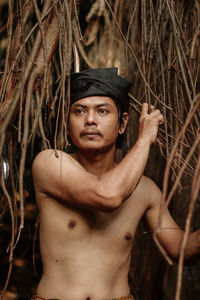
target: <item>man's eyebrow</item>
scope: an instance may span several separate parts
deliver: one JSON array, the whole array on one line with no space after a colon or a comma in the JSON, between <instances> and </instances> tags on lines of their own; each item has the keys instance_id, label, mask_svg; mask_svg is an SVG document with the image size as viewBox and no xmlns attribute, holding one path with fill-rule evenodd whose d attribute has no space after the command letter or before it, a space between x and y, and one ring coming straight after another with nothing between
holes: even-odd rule
<instances>
[{"instance_id":1,"label":"man's eyebrow","mask_svg":"<svg viewBox=\"0 0 200 300\"><path fill-rule=\"evenodd\" d=\"M102 103L100 104L94 105L98 108L102 106L112 107L112 105L108 103ZM78 104L73 105L76 107L87 108L88 106L87 105L76 103Z\"/></svg>"},{"instance_id":2,"label":"man's eyebrow","mask_svg":"<svg viewBox=\"0 0 200 300\"><path fill-rule=\"evenodd\" d=\"M73 106L78 107L86 108L87 106L82 104L78 104L78 103Z\"/></svg>"},{"instance_id":3,"label":"man's eyebrow","mask_svg":"<svg viewBox=\"0 0 200 300\"><path fill-rule=\"evenodd\" d=\"M105 106L112 107L112 105L108 103L101 103L103 104L98 104L97 107Z\"/></svg>"}]
</instances>

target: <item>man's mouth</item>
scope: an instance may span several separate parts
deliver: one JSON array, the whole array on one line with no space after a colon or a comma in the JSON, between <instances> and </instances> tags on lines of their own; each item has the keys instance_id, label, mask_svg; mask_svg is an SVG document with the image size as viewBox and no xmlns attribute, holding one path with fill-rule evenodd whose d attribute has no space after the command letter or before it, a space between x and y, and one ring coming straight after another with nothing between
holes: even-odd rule
<instances>
[{"instance_id":1,"label":"man's mouth","mask_svg":"<svg viewBox=\"0 0 200 300\"><path fill-rule=\"evenodd\" d=\"M80 133L81 138L83 136L98 136L96 135L101 136L102 136L101 132L99 130L95 130L88 129L84 130Z\"/></svg>"}]
</instances>

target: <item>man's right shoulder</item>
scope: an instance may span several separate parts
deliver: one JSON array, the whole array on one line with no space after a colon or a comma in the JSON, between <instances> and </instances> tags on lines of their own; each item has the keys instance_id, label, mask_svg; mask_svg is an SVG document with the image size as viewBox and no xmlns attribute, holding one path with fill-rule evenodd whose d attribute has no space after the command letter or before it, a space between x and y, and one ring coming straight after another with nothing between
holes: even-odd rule
<instances>
[{"instance_id":1,"label":"man's right shoulder","mask_svg":"<svg viewBox=\"0 0 200 300\"><path fill-rule=\"evenodd\" d=\"M62 151L58 150L51 149L47 149L42 151L38 153L33 162L32 169L32 173L35 190L39 196L39 194L46 195L50 195L54 198L62 198L65 192L65 198L68 199L69 195L67 194L69 189L69 185L72 184L70 178L72 173L76 179L78 178L77 174L80 169L79 164L72 156Z\"/></svg>"},{"instance_id":2,"label":"man's right shoulder","mask_svg":"<svg viewBox=\"0 0 200 300\"><path fill-rule=\"evenodd\" d=\"M68 154L64 152L59 150L49 149L45 149L37 154L33 162L33 168L36 165L44 164L48 162L50 163L52 161L58 161L63 159L65 160L69 160L69 162L72 162L72 157Z\"/></svg>"},{"instance_id":3,"label":"man's right shoulder","mask_svg":"<svg viewBox=\"0 0 200 300\"><path fill-rule=\"evenodd\" d=\"M72 156L62 151L58 150L50 149L46 149L37 154L37 155L34 160L32 166L32 171L33 177L40 177L42 173L40 172L48 174L46 173L52 174L57 169L62 169L62 166L65 166L65 171L68 167L71 170L78 163Z\"/></svg>"}]
</instances>

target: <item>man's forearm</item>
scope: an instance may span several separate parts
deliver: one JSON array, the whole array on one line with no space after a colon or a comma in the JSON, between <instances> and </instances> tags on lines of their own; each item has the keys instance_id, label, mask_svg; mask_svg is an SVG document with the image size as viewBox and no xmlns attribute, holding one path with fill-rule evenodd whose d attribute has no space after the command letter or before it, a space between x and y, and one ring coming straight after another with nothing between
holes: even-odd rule
<instances>
[{"instance_id":1,"label":"man's forearm","mask_svg":"<svg viewBox=\"0 0 200 300\"><path fill-rule=\"evenodd\" d=\"M119 164L115 169L103 175L100 179L103 183L103 187L107 189L112 189L113 194L110 194L118 197L119 204L129 196L134 190L143 173L148 157L151 144L155 142L157 135L158 130L158 126L163 123L163 116L159 110L155 110L151 106L152 112L148 113L149 109L148 104L144 103L142 106L141 114L139 122L139 130L138 139L135 145L126 156Z\"/></svg>"},{"instance_id":2,"label":"man's forearm","mask_svg":"<svg viewBox=\"0 0 200 300\"><path fill-rule=\"evenodd\" d=\"M125 200L134 190L143 174L149 154L150 144L149 142L143 139L139 139L134 146L129 152L115 168L105 174L101 176L100 181L102 182L105 189L113 189L116 195L120 195L121 201Z\"/></svg>"},{"instance_id":3,"label":"man's forearm","mask_svg":"<svg viewBox=\"0 0 200 300\"><path fill-rule=\"evenodd\" d=\"M184 252L184 264L189 265L196 263L199 259L200 261L200 230L197 230L189 235L185 251ZM180 250L181 252L181 247Z\"/></svg>"}]
</instances>

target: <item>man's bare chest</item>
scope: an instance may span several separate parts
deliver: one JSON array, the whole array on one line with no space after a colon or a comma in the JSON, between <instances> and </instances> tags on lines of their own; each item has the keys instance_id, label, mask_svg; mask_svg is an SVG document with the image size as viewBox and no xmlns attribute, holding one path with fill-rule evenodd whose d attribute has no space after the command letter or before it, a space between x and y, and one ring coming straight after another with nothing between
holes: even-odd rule
<instances>
[{"instance_id":1,"label":"man's bare chest","mask_svg":"<svg viewBox=\"0 0 200 300\"><path fill-rule=\"evenodd\" d=\"M142 211L134 200L130 199L119 208L110 213L105 213L73 207L61 204L53 200L50 207L48 204L49 218L47 218L47 213L45 210L45 218L43 217L42 227L41 229L55 237L56 242L69 245L70 242L74 244L81 242L90 243L93 241L97 244L111 243L117 247L121 246L125 247L133 243L136 230L142 215ZM51 217L53 214L53 220Z\"/></svg>"}]
</instances>

